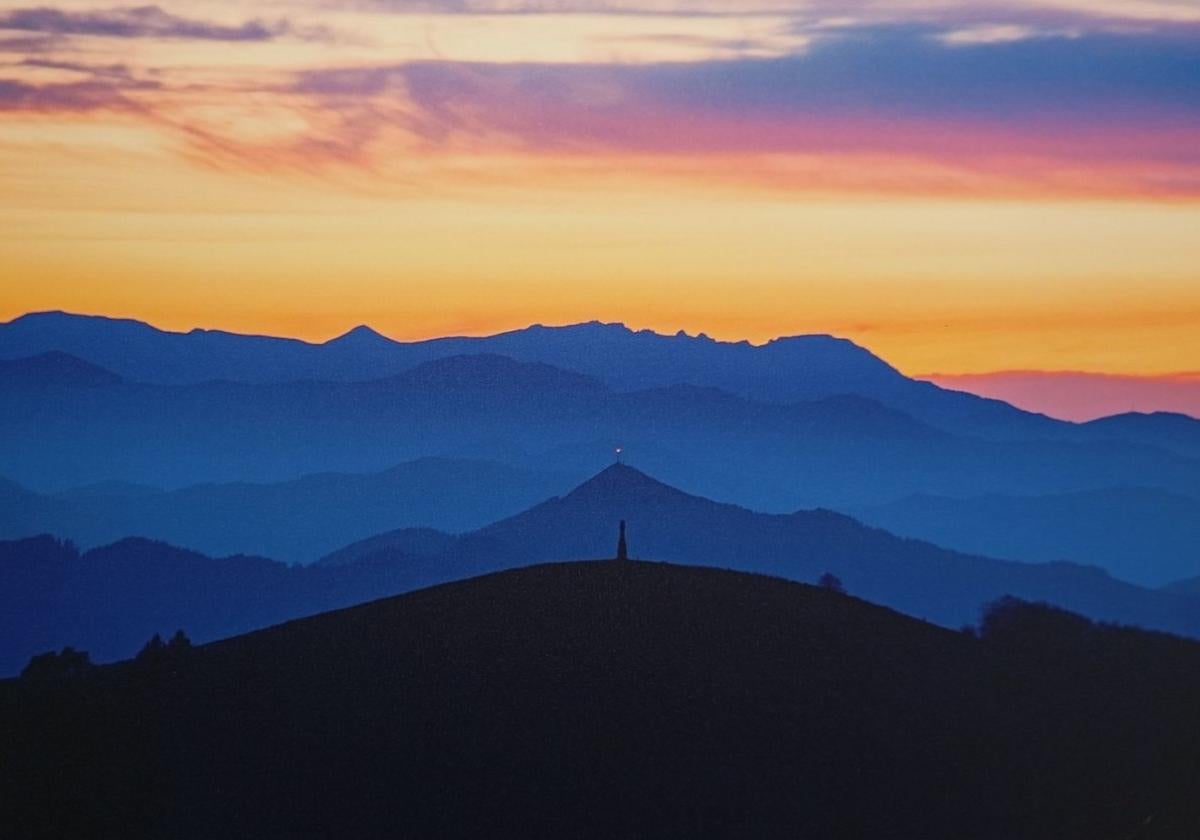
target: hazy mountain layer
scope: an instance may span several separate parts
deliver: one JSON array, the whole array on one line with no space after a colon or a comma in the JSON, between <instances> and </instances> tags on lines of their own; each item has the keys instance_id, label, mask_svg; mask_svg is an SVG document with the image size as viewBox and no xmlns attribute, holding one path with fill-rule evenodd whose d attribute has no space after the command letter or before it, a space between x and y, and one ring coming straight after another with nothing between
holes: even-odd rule
<instances>
[{"instance_id":1,"label":"hazy mountain layer","mask_svg":"<svg viewBox=\"0 0 1200 840\"><path fill-rule=\"evenodd\" d=\"M13 539L47 533L70 539L85 550L133 535L163 541L212 555L254 554L291 562L308 563L350 542L401 526L425 526L453 532L470 530L515 513L571 487L572 478L481 461L427 458L370 474L323 473L274 484L233 483L197 485L173 491L131 490L128 485L97 485L53 495L34 494L15 485L0 483L0 538Z\"/></svg>"},{"instance_id":2,"label":"hazy mountain layer","mask_svg":"<svg viewBox=\"0 0 1200 840\"><path fill-rule=\"evenodd\" d=\"M864 396L841 396L787 405L754 402L716 389L682 385L628 393L614 391L593 379L543 365L484 355L440 359L391 378L357 383L311 381L269 385L216 382L191 386L156 386L121 382L107 385L0 389L9 409L0 416L0 474L43 493L106 480L174 487L203 482L279 482L312 472L373 472L385 465L431 456L484 458L535 470L589 474L611 461L613 448L620 443L646 468L694 491L770 511L883 503L913 493L966 496L989 492L1031 496L1129 484L1155 487L1200 498L1199 464L1163 449L1118 441L991 441L946 433Z\"/></svg>"},{"instance_id":3,"label":"hazy mountain layer","mask_svg":"<svg viewBox=\"0 0 1200 840\"><path fill-rule=\"evenodd\" d=\"M1200 500L1147 488L1121 487L1052 496L1022 497L991 495L962 499L916 495L881 506L846 510L851 516L901 535L924 539L953 549L1028 562L1070 561L1099 566L1119 578L1147 586L1156 586L1200 573Z\"/></svg>"}]
</instances>

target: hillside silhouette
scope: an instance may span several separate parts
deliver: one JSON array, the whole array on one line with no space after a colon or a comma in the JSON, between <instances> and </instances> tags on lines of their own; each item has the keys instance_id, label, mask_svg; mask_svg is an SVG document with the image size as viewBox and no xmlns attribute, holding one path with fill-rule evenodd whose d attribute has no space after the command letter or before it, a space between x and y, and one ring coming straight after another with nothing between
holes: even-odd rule
<instances>
[{"instance_id":1,"label":"hillside silhouette","mask_svg":"<svg viewBox=\"0 0 1200 840\"><path fill-rule=\"evenodd\" d=\"M48 536L0 544L0 673L15 673L30 655L70 644L89 649L98 662L129 656L149 636L183 627L200 643L293 618L497 570L556 560L587 560L614 552L616 522L628 521L630 556L759 572L811 583L830 572L853 594L954 629L975 619L980 605L1010 595L1069 608L1091 618L1200 637L1200 599L1186 592L1145 589L1113 579L1099 569L1064 563L1026 564L958 553L916 540L902 539L839 514L819 510L772 516L686 494L626 465L612 465L569 493L459 537L427 529L399 529L357 541L304 568L253 556L214 558L145 539L128 539L83 553Z\"/></svg>"},{"instance_id":2,"label":"hillside silhouette","mask_svg":"<svg viewBox=\"0 0 1200 840\"><path fill-rule=\"evenodd\" d=\"M1194 710L1200 693L1197 646L1164 636L1095 627L1069 614L1008 601L985 617L979 637L944 630L829 590L721 570L606 561L538 566L448 585L320 616L183 652L165 665L144 661L0 683L0 818L8 836L235 837L704 837L1039 838L1094 840L1196 836L1194 760L1200 741Z\"/></svg>"}]
</instances>

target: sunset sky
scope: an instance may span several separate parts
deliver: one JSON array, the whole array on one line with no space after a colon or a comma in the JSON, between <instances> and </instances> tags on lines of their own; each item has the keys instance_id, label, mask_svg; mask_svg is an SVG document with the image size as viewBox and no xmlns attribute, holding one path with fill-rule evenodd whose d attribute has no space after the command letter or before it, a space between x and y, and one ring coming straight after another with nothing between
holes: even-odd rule
<instances>
[{"instance_id":1,"label":"sunset sky","mask_svg":"<svg viewBox=\"0 0 1200 840\"><path fill-rule=\"evenodd\" d=\"M754 340L825 331L855 339L909 373L1068 369L1129 375L1200 370L1200 3L1195 0L541 0L180 0L136 7L91 0L0 0L0 320L44 308L136 317L166 328L212 327L325 339L363 321L396 338L414 338L594 319Z\"/></svg>"}]
</instances>

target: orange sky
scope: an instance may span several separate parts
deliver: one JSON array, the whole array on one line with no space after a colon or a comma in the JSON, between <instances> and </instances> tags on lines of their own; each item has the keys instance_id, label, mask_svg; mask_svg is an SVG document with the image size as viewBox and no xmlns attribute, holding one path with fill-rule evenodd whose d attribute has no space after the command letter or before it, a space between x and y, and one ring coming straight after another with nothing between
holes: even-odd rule
<instances>
[{"instance_id":1,"label":"orange sky","mask_svg":"<svg viewBox=\"0 0 1200 840\"><path fill-rule=\"evenodd\" d=\"M1200 368L1200 102L1187 74L1200 50L1185 4L1010 2L982 20L969 4L911 3L897 20L865 2L844 18L818 3L764 3L754 15L712 16L702 3L586 3L587 14L468 14L444 12L431 0L421 15L391 13L384 4L176 2L148 13L76 0L0 16L0 320L44 308L135 317L169 328L211 327L324 339L363 321L399 339L598 319L751 340L827 331L858 340L908 373L1067 368L1118 373L1159 373Z\"/></svg>"}]
</instances>

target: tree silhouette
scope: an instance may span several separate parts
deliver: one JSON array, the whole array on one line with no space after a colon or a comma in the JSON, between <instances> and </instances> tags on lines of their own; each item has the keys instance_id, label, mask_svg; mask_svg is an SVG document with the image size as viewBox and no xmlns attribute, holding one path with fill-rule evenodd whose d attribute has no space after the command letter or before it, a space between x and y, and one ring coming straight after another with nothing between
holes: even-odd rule
<instances>
[{"instance_id":1,"label":"tree silhouette","mask_svg":"<svg viewBox=\"0 0 1200 840\"><path fill-rule=\"evenodd\" d=\"M824 589L838 593L845 594L846 590L841 580L835 575L829 572L825 572L818 580L818 586Z\"/></svg>"},{"instance_id":2,"label":"tree silhouette","mask_svg":"<svg viewBox=\"0 0 1200 840\"><path fill-rule=\"evenodd\" d=\"M145 667L154 670L164 667L177 665L192 650L192 643L182 629L176 631L169 641L164 642L160 634L156 633L143 647L136 657L136 662Z\"/></svg>"},{"instance_id":3,"label":"tree silhouette","mask_svg":"<svg viewBox=\"0 0 1200 840\"><path fill-rule=\"evenodd\" d=\"M167 645L168 651L177 654L189 651L192 647L192 643L182 629L178 629L171 638Z\"/></svg>"},{"instance_id":4,"label":"tree silhouette","mask_svg":"<svg viewBox=\"0 0 1200 840\"><path fill-rule=\"evenodd\" d=\"M149 661L159 658L167 647L159 634L155 633L153 637L147 642L139 652L135 658L139 661Z\"/></svg>"},{"instance_id":5,"label":"tree silhouette","mask_svg":"<svg viewBox=\"0 0 1200 840\"><path fill-rule=\"evenodd\" d=\"M49 652L33 656L21 673L21 678L39 682L59 682L79 676L93 667L88 652L74 650L72 646L65 646L60 653Z\"/></svg>"}]
</instances>

